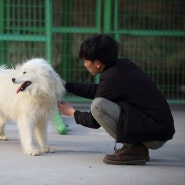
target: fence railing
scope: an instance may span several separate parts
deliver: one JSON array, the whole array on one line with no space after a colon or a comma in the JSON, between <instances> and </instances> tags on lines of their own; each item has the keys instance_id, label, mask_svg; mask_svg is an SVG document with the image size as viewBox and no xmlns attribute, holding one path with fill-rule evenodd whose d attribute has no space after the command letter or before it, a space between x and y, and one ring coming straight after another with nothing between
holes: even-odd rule
<instances>
[{"instance_id":1,"label":"fence railing","mask_svg":"<svg viewBox=\"0 0 185 185\"><path fill-rule=\"evenodd\" d=\"M98 76L94 79L83 67L78 57L78 53L81 42L91 34L103 32L112 35L120 44L120 57L127 57L132 59L146 71L153 79L167 98L169 102L176 103L185 103L185 21L185 10L184 12L185 2L180 0L150 0L146 1L140 0L89 0L34 0L30 1L16 0L0 0L0 64L14 65L32 57L43 57L47 59L64 79L73 81L75 80L91 82L98 82Z\"/></svg>"}]
</instances>

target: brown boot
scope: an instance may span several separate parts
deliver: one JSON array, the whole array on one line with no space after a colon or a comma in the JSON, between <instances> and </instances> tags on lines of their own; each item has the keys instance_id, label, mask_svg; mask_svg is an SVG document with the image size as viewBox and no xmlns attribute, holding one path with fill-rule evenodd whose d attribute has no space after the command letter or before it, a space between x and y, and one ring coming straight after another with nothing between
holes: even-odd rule
<instances>
[{"instance_id":1,"label":"brown boot","mask_svg":"<svg viewBox=\"0 0 185 185\"><path fill-rule=\"evenodd\" d=\"M149 160L149 152L147 148L143 144L139 144L139 145L134 144L132 145L125 145L120 149L116 149L114 154L112 155L106 155L103 160L103 162L108 164L123 165L145 165L147 160L148 162Z\"/></svg>"}]
</instances>

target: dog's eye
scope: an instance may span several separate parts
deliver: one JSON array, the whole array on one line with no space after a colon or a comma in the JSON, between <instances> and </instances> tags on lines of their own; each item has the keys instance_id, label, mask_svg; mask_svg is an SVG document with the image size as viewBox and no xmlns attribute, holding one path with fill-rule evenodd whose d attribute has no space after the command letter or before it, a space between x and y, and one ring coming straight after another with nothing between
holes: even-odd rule
<instances>
[{"instance_id":1,"label":"dog's eye","mask_svg":"<svg viewBox=\"0 0 185 185\"><path fill-rule=\"evenodd\" d=\"M23 74L24 74L28 73L24 71Z\"/></svg>"}]
</instances>

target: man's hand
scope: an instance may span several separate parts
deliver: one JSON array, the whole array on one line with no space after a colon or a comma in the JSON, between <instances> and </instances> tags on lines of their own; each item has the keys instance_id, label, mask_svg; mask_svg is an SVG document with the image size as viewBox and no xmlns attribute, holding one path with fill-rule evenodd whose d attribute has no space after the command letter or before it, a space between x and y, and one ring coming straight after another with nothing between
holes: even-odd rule
<instances>
[{"instance_id":1,"label":"man's hand","mask_svg":"<svg viewBox=\"0 0 185 185\"><path fill-rule=\"evenodd\" d=\"M58 107L62 114L69 116L74 116L75 109L73 107L70 103L66 102L58 102Z\"/></svg>"}]
</instances>

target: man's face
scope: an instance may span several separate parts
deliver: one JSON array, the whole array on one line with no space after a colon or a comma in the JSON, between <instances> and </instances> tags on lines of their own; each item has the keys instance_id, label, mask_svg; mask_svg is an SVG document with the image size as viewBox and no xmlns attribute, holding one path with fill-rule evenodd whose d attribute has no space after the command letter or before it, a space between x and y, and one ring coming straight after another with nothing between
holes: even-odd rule
<instances>
[{"instance_id":1,"label":"man's face","mask_svg":"<svg viewBox=\"0 0 185 185\"><path fill-rule=\"evenodd\" d=\"M104 67L104 63L103 65L99 60L95 60L93 63L91 60L83 59L84 66L93 76L97 74L102 72L105 66Z\"/></svg>"}]
</instances>

